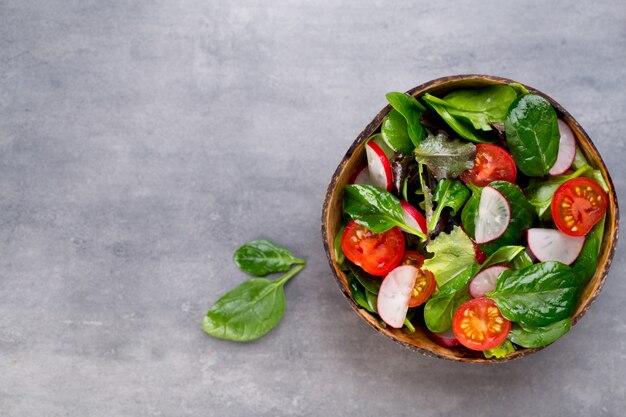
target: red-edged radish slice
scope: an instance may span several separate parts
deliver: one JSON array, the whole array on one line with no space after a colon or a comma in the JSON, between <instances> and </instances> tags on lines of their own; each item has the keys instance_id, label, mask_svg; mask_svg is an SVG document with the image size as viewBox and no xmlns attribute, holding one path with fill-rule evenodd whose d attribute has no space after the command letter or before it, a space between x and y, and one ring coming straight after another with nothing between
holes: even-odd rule
<instances>
[{"instance_id":1,"label":"red-edged radish slice","mask_svg":"<svg viewBox=\"0 0 626 417\"><path fill-rule=\"evenodd\" d=\"M389 160L390 161L392 160L395 154L395 153L391 147L386 143L381 134L375 134L370 138L370 142L376 143L381 149L385 154Z\"/></svg>"},{"instance_id":2,"label":"red-edged radish slice","mask_svg":"<svg viewBox=\"0 0 626 417\"><path fill-rule=\"evenodd\" d=\"M366 153L368 164L368 169L370 176L371 183L376 186L384 189L388 191L392 191L392 175L391 166L388 158L380 146L373 141L371 141L366 144Z\"/></svg>"},{"instance_id":3,"label":"red-edged radish slice","mask_svg":"<svg viewBox=\"0 0 626 417\"><path fill-rule=\"evenodd\" d=\"M427 230L426 221L423 215L414 207L405 201L402 200L400 201L403 212L404 219L406 224L414 229L426 234ZM409 230L402 229L409 233L411 233Z\"/></svg>"},{"instance_id":4,"label":"red-edged radish slice","mask_svg":"<svg viewBox=\"0 0 626 417\"><path fill-rule=\"evenodd\" d=\"M558 126L560 134L559 148L557 158L554 164L549 171L549 175L560 175L566 172L570 167L575 159L576 149L576 140L572 131L566 123L559 119L558 122Z\"/></svg>"},{"instance_id":5,"label":"red-edged radish slice","mask_svg":"<svg viewBox=\"0 0 626 417\"><path fill-rule=\"evenodd\" d=\"M509 203L503 195L499 191L492 187L486 186L483 190L481 195L475 229L475 239L476 243L481 244L495 240L503 234L507 228L509 224L511 216Z\"/></svg>"},{"instance_id":6,"label":"red-edged radish slice","mask_svg":"<svg viewBox=\"0 0 626 417\"><path fill-rule=\"evenodd\" d=\"M402 328L408 309L408 305L418 272L417 268L411 265L401 265L392 270L384 279L381 284L377 300L377 306L378 314L385 323L391 327L398 328Z\"/></svg>"},{"instance_id":7,"label":"red-edged radish slice","mask_svg":"<svg viewBox=\"0 0 626 417\"><path fill-rule=\"evenodd\" d=\"M556 229L550 229L534 228L527 231L528 247L539 261L558 261L563 263L569 265L575 261L579 255L585 242L585 236L569 236Z\"/></svg>"},{"instance_id":8,"label":"red-edged radish slice","mask_svg":"<svg viewBox=\"0 0 626 417\"><path fill-rule=\"evenodd\" d=\"M349 182L351 184L360 184L371 185L372 183L370 177L369 170L367 166L364 166L364 167L357 171L355 173L351 178Z\"/></svg>"},{"instance_id":9,"label":"red-edged radish slice","mask_svg":"<svg viewBox=\"0 0 626 417\"><path fill-rule=\"evenodd\" d=\"M498 276L504 271L511 268L504 266L496 265L486 268L481 271L470 281L469 288L469 292L472 297L475 298L483 297L488 292L495 290Z\"/></svg>"},{"instance_id":10,"label":"red-edged radish slice","mask_svg":"<svg viewBox=\"0 0 626 417\"><path fill-rule=\"evenodd\" d=\"M455 337L452 328L444 332L435 333L428 331L427 332L428 337L434 342L440 346L448 348L451 347L459 346L461 345L457 338Z\"/></svg>"}]
</instances>

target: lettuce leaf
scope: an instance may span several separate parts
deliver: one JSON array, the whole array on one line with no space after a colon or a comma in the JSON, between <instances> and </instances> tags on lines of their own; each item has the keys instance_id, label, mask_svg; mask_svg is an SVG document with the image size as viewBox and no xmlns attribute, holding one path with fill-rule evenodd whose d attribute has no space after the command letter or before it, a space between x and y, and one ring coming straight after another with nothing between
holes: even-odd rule
<instances>
[{"instance_id":1,"label":"lettuce leaf","mask_svg":"<svg viewBox=\"0 0 626 417\"><path fill-rule=\"evenodd\" d=\"M469 266L475 263L475 254L473 244L471 240L459 226L455 226L449 234L441 233L426 246L427 251L435 255L431 258L424 261L424 268L432 272L435 276L438 286L441 287Z\"/></svg>"}]
</instances>

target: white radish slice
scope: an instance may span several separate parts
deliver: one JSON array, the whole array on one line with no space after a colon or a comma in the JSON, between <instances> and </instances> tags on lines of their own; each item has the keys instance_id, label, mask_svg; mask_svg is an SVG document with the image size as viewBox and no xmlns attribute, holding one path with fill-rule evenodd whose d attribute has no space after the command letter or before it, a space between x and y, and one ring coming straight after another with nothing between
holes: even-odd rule
<instances>
[{"instance_id":1,"label":"white radish slice","mask_svg":"<svg viewBox=\"0 0 626 417\"><path fill-rule=\"evenodd\" d=\"M377 300L377 311L382 320L388 325L394 328L401 328L405 320L408 309L408 305L417 276L419 270L415 267L410 265L403 265L395 268L385 277L381 284Z\"/></svg>"},{"instance_id":2,"label":"white radish slice","mask_svg":"<svg viewBox=\"0 0 626 417\"><path fill-rule=\"evenodd\" d=\"M357 171L352 177L350 181L351 184L359 184L370 185L372 184L370 176L368 167L364 165L364 167Z\"/></svg>"},{"instance_id":3,"label":"white radish slice","mask_svg":"<svg viewBox=\"0 0 626 417\"><path fill-rule=\"evenodd\" d=\"M400 201L403 212L403 215L405 223L412 228L426 234L426 221L423 215L414 207L405 201ZM409 230L402 229L409 233L411 233Z\"/></svg>"},{"instance_id":4,"label":"white radish slice","mask_svg":"<svg viewBox=\"0 0 626 417\"><path fill-rule=\"evenodd\" d=\"M499 191L492 187L486 186L483 190L481 195L475 229L475 239L476 243L481 244L495 240L503 234L507 228L509 224L511 216L509 203L503 195Z\"/></svg>"},{"instance_id":5,"label":"white radish slice","mask_svg":"<svg viewBox=\"0 0 626 417\"><path fill-rule=\"evenodd\" d=\"M366 153L368 164L368 169L370 176L371 183L376 186L391 192L392 186L392 175L391 166L388 158L379 145L372 141L371 141L366 144Z\"/></svg>"},{"instance_id":6,"label":"white radish slice","mask_svg":"<svg viewBox=\"0 0 626 417\"><path fill-rule=\"evenodd\" d=\"M559 119L558 124L560 135L559 147L556 161L549 171L549 175L560 175L569 169L575 159L576 149L576 142L575 137L572 131L566 123Z\"/></svg>"},{"instance_id":7,"label":"white radish slice","mask_svg":"<svg viewBox=\"0 0 626 417\"><path fill-rule=\"evenodd\" d=\"M585 242L585 236L569 236L556 229L550 229L535 228L527 230L528 247L539 261L558 261L568 265L574 262L579 255Z\"/></svg>"},{"instance_id":8,"label":"white radish slice","mask_svg":"<svg viewBox=\"0 0 626 417\"><path fill-rule=\"evenodd\" d=\"M455 336L452 329L448 330L443 332L438 333L428 332L428 335L430 339L440 346L445 347L453 347L462 345Z\"/></svg>"},{"instance_id":9,"label":"white radish slice","mask_svg":"<svg viewBox=\"0 0 626 417\"><path fill-rule=\"evenodd\" d=\"M481 271L470 281L469 288L469 292L472 297L475 298L483 297L488 292L495 290L498 276L504 271L511 268L504 266L496 265L486 268Z\"/></svg>"}]
</instances>

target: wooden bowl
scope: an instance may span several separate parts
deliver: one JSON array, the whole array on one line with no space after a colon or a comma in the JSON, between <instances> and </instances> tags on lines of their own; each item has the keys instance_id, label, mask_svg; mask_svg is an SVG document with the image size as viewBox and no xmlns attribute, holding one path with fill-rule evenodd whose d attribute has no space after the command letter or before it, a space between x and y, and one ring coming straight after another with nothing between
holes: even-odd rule
<instances>
[{"instance_id":1,"label":"wooden bowl","mask_svg":"<svg viewBox=\"0 0 626 417\"><path fill-rule=\"evenodd\" d=\"M345 273L341 271L334 258L333 247L333 239L341 225L343 189L356 169L366 163L364 144L369 137L380 128L383 119L391 109L388 104L374 118L356 138L341 161L328 185L323 205L322 220L322 232L323 242L330 266L341 290L358 315L379 332L408 348L430 356L464 362L483 363L500 363L520 358L541 349L521 349L503 359L485 359L481 352L460 348L444 348L431 341L427 336L423 326L416 326L416 331L412 334L401 329L381 328L378 320L368 312L357 305L351 297ZM609 202L602 245L598 261L597 271L583 292L573 318L573 325L584 315L598 295L606 279L616 247L618 237L619 213L617 199L611 178L598 151L587 134L575 119L557 102L545 94L529 86L525 86L530 92L544 97L554 106L559 117L567 123L576 136L578 144L593 168L599 168L610 187ZM430 81L411 89L407 93L417 97L427 92L440 96L454 89L479 87L497 84L507 84L515 81L493 76L471 74L450 76Z\"/></svg>"}]
</instances>

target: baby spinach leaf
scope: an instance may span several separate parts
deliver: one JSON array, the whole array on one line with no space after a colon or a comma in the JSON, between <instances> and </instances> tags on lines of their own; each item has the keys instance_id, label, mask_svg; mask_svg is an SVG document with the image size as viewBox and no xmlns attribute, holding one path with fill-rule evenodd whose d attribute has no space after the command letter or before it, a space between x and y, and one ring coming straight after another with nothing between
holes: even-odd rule
<instances>
[{"instance_id":1,"label":"baby spinach leaf","mask_svg":"<svg viewBox=\"0 0 626 417\"><path fill-rule=\"evenodd\" d=\"M519 97L520 96L525 94L529 94L529 92L526 88L526 87L519 83L510 83L509 86L515 90Z\"/></svg>"},{"instance_id":2,"label":"baby spinach leaf","mask_svg":"<svg viewBox=\"0 0 626 417\"><path fill-rule=\"evenodd\" d=\"M403 93L395 92L386 93L386 97L391 106L405 118L409 136L415 147L418 146L420 142L424 139L426 133L423 126L420 123L420 118L422 114L426 109L415 97Z\"/></svg>"},{"instance_id":3,"label":"baby spinach leaf","mask_svg":"<svg viewBox=\"0 0 626 417\"><path fill-rule=\"evenodd\" d=\"M576 260L571 266L573 271L577 273L579 277L580 289L586 286L597 270L597 263L603 237L606 215L601 221L597 223L587 235L581 252Z\"/></svg>"},{"instance_id":4,"label":"baby spinach leaf","mask_svg":"<svg viewBox=\"0 0 626 417\"><path fill-rule=\"evenodd\" d=\"M333 241L333 248L335 259L341 270L345 271L347 268L345 261L345 256L342 249L341 245L342 241L343 233L345 229L345 226L342 226L337 233Z\"/></svg>"},{"instance_id":5,"label":"baby spinach leaf","mask_svg":"<svg viewBox=\"0 0 626 417\"><path fill-rule=\"evenodd\" d=\"M508 263L514 260L518 255L524 251L524 246L504 246L497 249L493 254L489 256L486 260L481 266L481 270L493 265L504 264Z\"/></svg>"},{"instance_id":6,"label":"baby spinach leaf","mask_svg":"<svg viewBox=\"0 0 626 417\"><path fill-rule=\"evenodd\" d=\"M553 196L557 189L564 183L569 180L580 176L592 169L589 165L582 166L573 173L569 175L550 176L547 180L536 178L531 178L528 186L525 190L529 203L533 205L539 217L543 220L549 220L551 217L550 208Z\"/></svg>"},{"instance_id":7,"label":"baby spinach leaf","mask_svg":"<svg viewBox=\"0 0 626 417\"><path fill-rule=\"evenodd\" d=\"M539 177L547 174L555 162L557 157L560 137L556 112L550 103L542 97L531 94L527 94L516 99L509 110L505 123L506 137L509 150L518 168L526 175Z\"/></svg>"},{"instance_id":8,"label":"baby spinach leaf","mask_svg":"<svg viewBox=\"0 0 626 417\"><path fill-rule=\"evenodd\" d=\"M381 135L386 144L395 152L399 152L410 153L415 147L410 138L408 133L406 119L397 110L392 109L389 113L383 120L381 127Z\"/></svg>"},{"instance_id":9,"label":"baby spinach leaf","mask_svg":"<svg viewBox=\"0 0 626 417\"><path fill-rule=\"evenodd\" d=\"M471 237L475 236L475 231L476 217L478 213L479 205L482 192L482 188L471 184L466 184L466 185L472 193L463 210L461 216L461 220L464 227L469 236Z\"/></svg>"},{"instance_id":10,"label":"baby spinach leaf","mask_svg":"<svg viewBox=\"0 0 626 417\"><path fill-rule=\"evenodd\" d=\"M304 264L305 260L295 258L289 250L281 246L266 240L256 240L245 244L235 251L233 259L236 265L243 271L255 276L265 276L271 273L287 271L292 264Z\"/></svg>"},{"instance_id":11,"label":"baby spinach leaf","mask_svg":"<svg viewBox=\"0 0 626 417\"><path fill-rule=\"evenodd\" d=\"M459 180L442 179L438 183L434 193L433 200L437 202L436 208L432 217L428 223L428 230L434 230L436 225L439 220L443 208L450 207L452 216L456 215L456 213L466 202L470 195L469 189Z\"/></svg>"},{"instance_id":12,"label":"baby spinach leaf","mask_svg":"<svg viewBox=\"0 0 626 417\"><path fill-rule=\"evenodd\" d=\"M503 343L496 347L488 350L483 351L484 356L488 359L493 358L500 359L506 357L510 353L515 352L515 348L509 340L505 340Z\"/></svg>"},{"instance_id":13,"label":"baby spinach leaf","mask_svg":"<svg viewBox=\"0 0 626 417\"><path fill-rule=\"evenodd\" d=\"M347 185L344 189L344 212L348 214L355 221L375 233L382 233L396 226L400 226L405 230L422 238L426 236L419 231L407 225L404 219L400 201L392 194L370 185L355 185Z\"/></svg>"},{"instance_id":14,"label":"baby spinach leaf","mask_svg":"<svg viewBox=\"0 0 626 417\"><path fill-rule=\"evenodd\" d=\"M434 275L438 286L440 287L444 285L469 266L475 263L475 253L472 241L468 237L459 226L455 226L449 234L441 233L429 242L426 247L427 251L433 254L433 257L424 261L424 269L431 271Z\"/></svg>"},{"instance_id":15,"label":"baby spinach leaf","mask_svg":"<svg viewBox=\"0 0 626 417\"><path fill-rule=\"evenodd\" d=\"M445 133L440 131L436 136L430 135L414 150L414 154L417 161L427 166L433 174L438 180L444 178L456 178L466 170L473 167L476 150L476 145L469 143L464 143L457 139L452 139Z\"/></svg>"},{"instance_id":16,"label":"baby spinach leaf","mask_svg":"<svg viewBox=\"0 0 626 417\"><path fill-rule=\"evenodd\" d=\"M526 251L521 251L509 264L509 266L513 269L522 269L529 266L533 264L533 261L529 255Z\"/></svg>"},{"instance_id":17,"label":"baby spinach leaf","mask_svg":"<svg viewBox=\"0 0 626 417\"><path fill-rule=\"evenodd\" d=\"M498 277L495 291L487 293L488 297L494 300L505 317L513 322L528 326L545 326L571 316L575 310L578 292L578 280L574 271L568 266L559 262L550 261L535 264L520 270L506 270Z\"/></svg>"},{"instance_id":18,"label":"baby spinach leaf","mask_svg":"<svg viewBox=\"0 0 626 417\"><path fill-rule=\"evenodd\" d=\"M511 220L505 232L498 239L478 246L487 254L493 254L499 247L509 245L515 245L521 241L523 232L532 226L536 219L534 207L529 203L516 185L506 181L494 181L488 185L494 188L502 193L509 203L511 212ZM471 188L474 194L467 203L462 214L462 220L466 230L470 236L475 236L475 225L480 201L480 197L476 197L479 192L476 188Z\"/></svg>"},{"instance_id":19,"label":"baby spinach leaf","mask_svg":"<svg viewBox=\"0 0 626 417\"><path fill-rule=\"evenodd\" d=\"M279 323L285 310L285 296L283 288L286 282L302 270L305 265L298 265L276 280L270 280L263 278L252 278L221 297L209 310L202 323L202 327L205 332L218 338L242 342L257 339L264 335Z\"/></svg>"},{"instance_id":20,"label":"baby spinach leaf","mask_svg":"<svg viewBox=\"0 0 626 417\"><path fill-rule=\"evenodd\" d=\"M360 284L369 292L373 294L378 294L380 286L382 281L380 277L374 277L352 263L348 263L348 266L353 275Z\"/></svg>"},{"instance_id":21,"label":"baby spinach leaf","mask_svg":"<svg viewBox=\"0 0 626 417\"><path fill-rule=\"evenodd\" d=\"M448 112L447 108L439 103L439 99L427 93L422 98L453 130L463 138L476 143L490 142L491 141L484 137L471 127L471 126L460 119L455 117Z\"/></svg>"},{"instance_id":22,"label":"baby spinach leaf","mask_svg":"<svg viewBox=\"0 0 626 417\"><path fill-rule=\"evenodd\" d=\"M451 328L454 314L461 304L471 299L467 289L467 284L478 271L479 265L474 263L466 267L452 279L439 288L439 292L431 297L427 302L424 308L424 317L425 323L429 330L436 333L443 332Z\"/></svg>"},{"instance_id":23,"label":"baby spinach leaf","mask_svg":"<svg viewBox=\"0 0 626 417\"><path fill-rule=\"evenodd\" d=\"M348 286L350 290L351 296L355 303L364 309L371 313L375 313L375 311L370 310L370 307L366 298L366 291L360 284L352 272L347 275L348 282Z\"/></svg>"},{"instance_id":24,"label":"baby spinach leaf","mask_svg":"<svg viewBox=\"0 0 626 417\"><path fill-rule=\"evenodd\" d=\"M445 107L448 112L453 116L468 121L475 129L480 130L488 131L492 130L491 123L504 123L508 110L513 101L517 98L517 94L514 89L507 85L493 85L484 88L474 89L457 90L450 93L441 99L434 100L435 98L431 96L431 101Z\"/></svg>"},{"instance_id":25,"label":"baby spinach leaf","mask_svg":"<svg viewBox=\"0 0 626 417\"><path fill-rule=\"evenodd\" d=\"M512 327L508 337L513 343L526 348L536 348L545 346L551 344L569 331L571 327L571 318L567 318L543 327L532 327L515 324Z\"/></svg>"}]
</instances>

